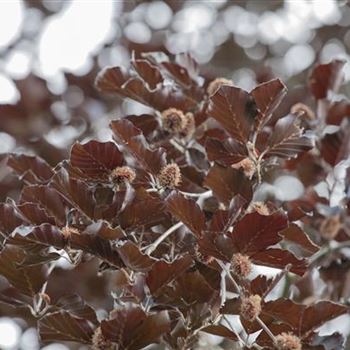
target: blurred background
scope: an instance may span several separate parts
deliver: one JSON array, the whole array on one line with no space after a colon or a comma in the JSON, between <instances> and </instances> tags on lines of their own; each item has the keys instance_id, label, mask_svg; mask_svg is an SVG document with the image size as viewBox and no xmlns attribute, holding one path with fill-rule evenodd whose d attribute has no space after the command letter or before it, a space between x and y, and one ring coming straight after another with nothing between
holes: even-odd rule
<instances>
[{"instance_id":1,"label":"blurred background","mask_svg":"<svg viewBox=\"0 0 350 350\"><path fill-rule=\"evenodd\" d=\"M233 79L235 84L247 90L251 89L258 83L279 76L290 88L305 84L310 67L316 62L328 62L335 57L348 61L345 67L346 81L350 81L350 8L347 1L323 0L260 0L155 1L69 0L0 0L0 196L2 201L9 197L16 198L19 186L17 181L1 163L5 152L21 152L38 154L53 166L66 157L70 147L75 140L85 141L94 137L103 141L112 138L107 123L120 115L147 112L147 108L134 102L102 96L94 89L94 80L100 69L112 65L128 66L132 55L147 51L165 51L169 53L190 52L202 66L202 75L209 77L221 76ZM18 349L35 350L40 348L35 329L19 318L2 317L4 310L0 308L0 349ZM62 350L68 349L65 345L54 344L43 348L47 350ZM348 83L344 91L350 94L350 88Z\"/></svg>"}]
</instances>

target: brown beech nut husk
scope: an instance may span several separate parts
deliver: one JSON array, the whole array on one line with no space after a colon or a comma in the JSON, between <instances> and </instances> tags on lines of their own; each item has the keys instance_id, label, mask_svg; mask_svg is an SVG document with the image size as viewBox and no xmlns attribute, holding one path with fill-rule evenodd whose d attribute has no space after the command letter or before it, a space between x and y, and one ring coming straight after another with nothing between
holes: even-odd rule
<instances>
[{"instance_id":1,"label":"brown beech nut husk","mask_svg":"<svg viewBox=\"0 0 350 350\"><path fill-rule=\"evenodd\" d=\"M242 253L235 253L237 254L233 254L231 261L231 270L236 276L240 277L245 278L250 274L252 269L252 265L249 256L241 254Z\"/></svg>"},{"instance_id":2,"label":"brown beech nut husk","mask_svg":"<svg viewBox=\"0 0 350 350\"><path fill-rule=\"evenodd\" d=\"M267 216L271 214L270 211L270 210L265 203L258 201L256 202L252 202L249 206L247 210L248 213L256 212L260 214L261 215Z\"/></svg>"},{"instance_id":3,"label":"brown beech nut husk","mask_svg":"<svg viewBox=\"0 0 350 350\"><path fill-rule=\"evenodd\" d=\"M335 238L337 235L341 227L341 223L339 215L333 215L335 216L330 216L325 218L321 224L320 227L320 233L323 238L327 240L331 240Z\"/></svg>"},{"instance_id":4,"label":"brown beech nut husk","mask_svg":"<svg viewBox=\"0 0 350 350\"><path fill-rule=\"evenodd\" d=\"M111 171L110 175L110 179L114 182L118 184L127 183L132 183L136 177L136 175L135 171L131 168L127 166L120 166L122 167L117 167Z\"/></svg>"},{"instance_id":5,"label":"brown beech nut husk","mask_svg":"<svg viewBox=\"0 0 350 350\"><path fill-rule=\"evenodd\" d=\"M74 227L66 226L61 229L61 232L65 239L69 239L72 235L80 235L80 231Z\"/></svg>"},{"instance_id":6,"label":"brown beech nut husk","mask_svg":"<svg viewBox=\"0 0 350 350\"><path fill-rule=\"evenodd\" d=\"M185 114L185 124L183 129L180 134L184 137L189 137L194 133L195 129L195 120L193 115L194 114L189 112Z\"/></svg>"},{"instance_id":7,"label":"brown beech nut husk","mask_svg":"<svg viewBox=\"0 0 350 350\"><path fill-rule=\"evenodd\" d=\"M249 158L245 158L239 162L231 165L232 168L237 169L242 169L246 177L247 177L250 179L252 178L256 171L256 166L254 162Z\"/></svg>"},{"instance_id":8,"label":"brown beech nut husk","mask_svg":"<svg viewBox=\"0 0 350 350\"><path fill-rule=\"evenodd\" d=\"M217 91L222 85L226 85L233 86L233 81L226 78L224 78L220 77L222 78L217 78L210 82L207 88L207 92L209 96L214 95Z\"/></svg>"},{"instance_id":9,"label":"brown beech nut husk","mask_svg":"<svg viewBox=\"0 0 350 350\"><path fill-rule=\"evenodd\" d=\"M292 106L290 111L292 115L293 114L298 115L305 117L307 119L312 120L316 119L316 117L314 113L311 109L311 108L306 105L302 103L297 103Z\"/></svg>"},{"instance_id":10,"label":"brown beech nut husk","mask_svg":"<svg viewBox=\"0 0 350 350\"><path fill-rule=\"evenodd\" d=\"M242 297L240 309L240 315L245 319L248 321L253 321L260 315L261 311L261 297L258 295L252 295L248 297Z\"/></svg>"},{"instance_id":11,"label":"brown beech nut husk","mask_svg":"<svg viewBox=\"0 0 350 350\"><path fill-rule=\"evenodd\" d=\"M183 131L186 126L186 122L187 122L185 114L182 111L175 108L170 108L166 110L165 110L161 113L161 117L163 129L171 133L179 133Z\"/></svg>"},{"instance_id":12,"label":"brown beech nut husk","mask_svg":"<svg viewBox=\"0 0 350 350\"><path fill-rule=\"evenodd\" d=\"M172 189L180 185L181 181L181 173L180 169L176 163L172 163L163 167L160 172L158 176L158 181L160 186L166 188L170 188Z\"/></svg>"},{"instance_id":13,"label":"brown beech nut husk","mask_svg":"<svg viewBox=\"0 0 350 350\"><path fill-rule=\"evenodd\" d=\"M94 350L113 350L114 348L114 344L113 346L112 342L105 338L103 334L102 333L101 327L97 327L92 337L92 345L91 349Z\"/></svg>"},{"instance_id":14,"label":"brown beech nut husk","mask_svg":"<svg viewBox=\"0 0 350 350\"><path fill-rule=\"evenodd\" d=\"M296 336L291 333L289 333L283 332L275 337L276 339L276 348L279 350L300 350L302 349L302 345L300 339Z\"/></svg>"}]
</instances>

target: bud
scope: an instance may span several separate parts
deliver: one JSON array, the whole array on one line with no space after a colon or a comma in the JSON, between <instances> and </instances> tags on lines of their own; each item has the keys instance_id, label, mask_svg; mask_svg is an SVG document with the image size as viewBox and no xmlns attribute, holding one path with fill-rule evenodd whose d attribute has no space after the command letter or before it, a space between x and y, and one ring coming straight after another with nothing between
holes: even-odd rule
<instances>
[{"instance_id":1,"label":"bud","mask_svg":"<svg viewBox=\"0 0 350 350\"><path fill-rule=\"evenodd\" d=\"M160 172L158 176L158 180L159 184L162 187L169 188L173 188L178 187L181 181L181 173L180 169L176 163L172 163L163 167Z\"/></svg>"},{"instance_id":2,"label":"bud","mask_svg":"<svg viewBox=\"0 0 350 350\"><path fill-rule=\"evenodd\" d=\"M296 115L305 117L307 119L312 120L316 119L314 112L306 105L302 103L297 103L292 106L290 111L291 113Z\"/></svg>"},{"instance_id":3,"label":"bud","mask_svg":"<svg viewBox=\"0 0 350 350\"><path fill-rule=\"evenodd\" d=\"M231 165L232 168L236 169L240 169L242 168L245 175L250 179L252 178L255 173L256 169L255 163L249 158L245 158L239 162Z\"/></svg>"},{"instance_id":4,"label":"bud","mask_svg":"<svg viewBox=\"0 0 350 350\"><path fill-rule=\"evenodd\" d=\"M320 232L321 236L325 239L330 240L334 239L337 235L341 227L341 224L339 215L333 215L335 216L330 216L324 219L324 220L321 224L320 228Z\"/></svg>"},{"instance_id":5,"label":"bud","mask_svg":"<svg viewBox=\"0 0 350 350\"><path fill-rule=\"evenodd\" d=\"M231 80L224 78L217 78L210 82L210 83L207 88L207 92L209 96L214 95L217 91L222 85L226 85L233 86L232 80Z\"/></svg>"},{"instance_id":6,"label":"bud","mask_svg":"<svg viewBox=\"0 0 350 350\"><path fill-rule=\"evenodd\" d=\"M91 349L94 350L113 350L114 348L113 344L109 340L105 338L103 334L102 335L101 327L97 327L92 337L92 345Z\"/></svg>"},{"instance_id":7,"label":"bud","mask_svg":"<svg viewBox=\"0 0 350 350\"><path fill-rule=\"evenodd\" d=\"M167 131L171 133L178 133L184 130L184 129L186 125L186 118L183 112L180 110L174 108L170 108L168 109L163 111L161 115L162 122L163 128Z\"/></svg>"},{"instance_id":8,"label":"bud","mask_svg":"<svg viewBox=\"0 0 350 350\"><path fill-rule=\"evenodd\" d=\"M242 253L235 253L237 254L233 254L233 256L231 260L231 270L235 275L240 277L245 278L249 275L252 269L251 261L250 260L249 256L245 255L240 254Z\"/></svg>"},{"instance_id":9,"label":"bud","mask_svg":"<svg viewBox=\"0 0 350 350\"><path fill-rule=\"evenodd\" d=\"M249 206L247 210L248 213L256 212L260 214L261 215L267 216L270 215L270 210L265 203L258 201L256 202L252 202Z\"/></svg>"},{"instance_id":10,"label":"bud","mask_svg":"<svg viewBox=\"0 0 350 350\"><path fill-rule=\"evenodd\" d=\"M190 113L186 113L185 118L185 124L183 130L182 129L181 134L184 138L185 137L191 136L194 133L195 129L195 120L193 114L189 112Z\"/></svg>"},{"instance_id":11,"label":"bud","mask_svg":"<svg viewBox=\"0 0 350 350\"><path fill-rule=\"evenodd\" d=\"M62 228L61 231L62 234L66 240L70 238L73 235L80 235L80 234L79 230L73 227L67 226L66 226Z\"/></svg>"},{"instance_id":12,"label":"bud","mask_svg":"<svg viewBox=\"0 0 350 350\"><path fill-rule=\"evenodd\" d=\"M252 322L253 321L258 317L261 311L261 297L258 295L252 295L248 297L242 297L240 309L240 313L243 318L247 320Z\"/></svg>"},{"instance_id":13,"label":"bud","mask_svg":"<svg viewBox=\"0 0 350 350\"><path fill-rule=\"evenodd\" d=\"M118 184L127 183L131 183L135 179L136 175L135 171L131 168L127 166L120 166L122 167L117 167L111 171L110 176L111 181Z\"/></svg>"},{"instance_id":14,"label":"bud","mask_svg":"<svg viewBox=\"0 0 350 350\"><path fill-rule=\"evenodd\" d=\"M276 346L278 350L301 350L302 348L301 342L299 338L291 333L288 333L284 332L276 336Z\"/></svg>"}]
</instances>

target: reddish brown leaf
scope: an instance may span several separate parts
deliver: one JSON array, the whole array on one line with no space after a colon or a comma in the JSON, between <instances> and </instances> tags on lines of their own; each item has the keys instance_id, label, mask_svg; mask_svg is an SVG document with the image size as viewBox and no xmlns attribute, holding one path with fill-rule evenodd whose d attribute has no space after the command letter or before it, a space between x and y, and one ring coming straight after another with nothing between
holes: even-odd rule
<instances>
[{"instance_id":1,"label":"reddish brown leaf","mask_svg":"<svg viewBox=\"0 0 350 350\"><path fill-rule=\"evenodd\" d=\"M313 70L309 79L309 86L312 93L316 99L322 99L327 97L329 91L337 92L343 79L342 71L345 61L339 60L334 60L327 64L320 64L316 66Z\"/></svg>"},{"instance_id":2,"label":"reddish brown leaf","mask_svg":"<svg viewBox=\"0 0 350 350\"><path fill-rule=\"evenodd\" d=\"M20 201L22 204L29 203L35 203L46 212L49 217L53 217L58 225L63 226L66 221L66 211L63 200L60 196L57 191L52 188L45 186L40 186L37 185L33 186L26 186L22 191Z\"/></svg>"},{"instance_id":3,"label":"reddish brown leaf","mask_svg":"<svg viewBox=\"0 0 350 350\"><path fill-rule=\"evenodd\" d=\"M59 249L63 249L66 245L66 241L61 231L56 227L46 223L39 226L33 228L29 233L25 234L16 233L9 241L12 244L18 245L24 248L37 247L35 246L53 247Z\"/></svg>"},{"instance_id":4,"label":"reddish brown leaf","mask_svg":"<svg viewBox=\"0 0 350 350\"><path fill-rule=\"evenodd\" d=\"M148 135L153 133L154 131L159 125L156 118L152 115L147 114L143 114L138 116L136 115L130 115L125 117L125 119L129 120L135 127L141 130L144 136L148 136Z\"/></svg>"},{"instance_id":5,"label":"reddish brown leaf","mask_svg":"<svg viewBox=\"0 0 350 350\"><path fill-rule=\"evenodd\" d=\"M111 67L103 70L99 73L97 77L95 82L96 86L100 91L110 93L114 93L126 96L128 95L123 89L122 87L125 83L130 77L128 73L123 69L119 67Z\"/></svg>"},{"instance_id":6,"label":"reddish brown leaf","mask_svg":"<svg viewBox=\"0 0 350 350\"><path fill-rule=\"evenodd\" d=\"M282 269L291 264L290 271L301 276L305 273L307 266L307 261L304 259L299 259L295 257L292 253L286 250L279 249L271 248L254 254L251 258L254 263L265 266Z\"/></svg>"},{"instance_id":7,"label":"reddish brown leaf","mask_svg":"<svg viewBox=\"0 0 350 350\"><path fill-rule=\"evenodd\" d=\"M158 68L155 66L151 64L146 60L142 59L137 59L132 61L132 65L133 67L142 79L147 83L149 88L152 90L156 88L158 84L162 83L163 82L163 78Z\"/></svg>"},{"instance_id":8,"label":"reddish brown leaf","mask_svg":"<svg viewBox=\"0 0 350 350\"><path fill-rule=\"evenodd\" d=\"M273 112L278 106L286 94L287 92L286 86L279 79L275 79L259 85L250 92L255 101L258 110L257 119L257 128L260 129L267 124L271 117Z\"/></svg>"},{"instance_id":9,"label":"reddish brown leaf","mask_svg":"<svg viewBox=\"0 0 350 350\"><path fill-rule=\"evenodd\" d=\"M152 258L147 255L141 253L139 248L133 243L128 241L122 245L117 248L119 254L125 265L134 271L141 272L145 272L151 269L151 268L156 261L157 260Z\"/></svg>"},{"instance_id":10,"label":"reddish brown leaf","mask_svg":"<svg viewBox=\"0 0 350 350\"><path fill-rule=\"evenodd\" d=\"M63 311L52 313L45 316L39 320L39 331L40 337L43 342L56 341L70 341L88 344L90 343L92 336L94 332L94 328L92 324L86 319L76 317L69 312Z\"/></svg>"},{"instance_id":11,"label":"reddish brown leaf","mask_svg":"<svg viewBox=\"0 0 350 350\"><path fill-rule=\"evenodd\" d=\"M223 141L218 139L212 138L207 138L205 145L206 150L207 154L208 160L217 162L222 165L227 166L231 166L231 165L239 162L244 159L248 157L248 155L246 147L231 138Z\"/></svg>"},{"instance_id":12,"label":"reddish brown leaf","mask_svg":"<svg viewBox=\"0 0 350 350\"><path fill-rule=\"evenodd\" d=\"M71 150L70 161L72 166L77 168L81 171L82 177L91 179L108 181L110 172L115 168L123 164L123 155L118 148L113 142L106 142L104 143L95 141L91 141L84 144L76 143L73 146Z\"/></svg>"},{"instance_id":13,"label":"reddish brown leaf","mask_svg":"<svg viewBox=\"0 0 350 350\"><path fill-rule=\"evenodd\" d=\"M279 232L286 228L288 224L288 220L283 211L278 211L270 215L262 215L257 212L255 212L245 215L235 226L233 231L230 236L240 252L250 255L263 250L277 243L282 239L279 234Z\"/></svg>"},{"instance_id":14,"label":"reddish brown leaf","mask_svg":"<svg viewBox=\"0 0 350 350\"><path fill-rule=\"evenodd\" d=\"M40 266L18 268L18 264L22 262L25 257L25 252L21 249L11 246L7 246L0 252L0 274L6 278L9 282L12 285L19 290L24 294L29 296L33 296L40 291L42 286L46 280L46 271L44 267Z\"/></svg>"},{"instance_id":15,"label":"reddish brown leaf","mask_svg":"<svg viewBox=\"0 0 350 350\"><path fill-rule=\"evenodd\" d=\"M136 308L113 310L112 319L110 320L105 320L101 322L101 327L103 335L110 340L117 343L119 348L122 350L136 350L141 349L151 344L159 342L162 335L170 330L170 320L167 312L163 311L153 314L147 315L142 309Z\"/></svg>"},{"instance_id":16,"label":"reddish brown leaf","mask_svg":"<svg viewBox=\"0 0 350 350\"><path fill-rule=\"evenodd\" d=\"M238 339L235 333L231 330L226 327L227 326L221 325L210 325L200 330L202 331L206 333L207 333L233 340L233 341L237 341Z\"/></svg>"},{"instance_id":17,"label":"reddish brown leaf","mask_svg":"<svg viewBox=\"0 0 350 350\"><path fill-rule=\"evenodd\" d=\"M138 129L129 121L125 119L123 120L111 121L111 128L114 134L121 143L125 145L128 150L143 169L155 175L157 175L162 167L166 164L165 159L165 154L164 149L160 148L156 150L151 150L142 134L141 130Z\"/></svg>"},{"instance_id":18,"label":"reddish brown leaf","mask_svg":"<svg viewBox=\"0 0 350 350\"><path fill-rule=\"evenodd\" d=\"M27 183L32 184L36 184L45 183L52 177L54 173L52 169L44 160L40 158L35 156L31 156L20 154L9 154L7 164Z\"/></svg>"},{"instance_id":19,"label":"reddish brown leaf","mask_svg":"<svg viewBox=\"0 0 350 350\"><path fill-rule=\"evenodd\" d=\"M186 255L170 263L166 262L162 260L157 262L153 265L151 271L147 274L146 282L149 288L152 295L158 295L162 292L161 289L179 276L184 272L192 265L193 261L190 255Z\"/></svg>"},{"instance_id":20,"label":"reddish brown leaf","mask_svg":"<svg viewBox=\"0 0 350 350\"><path fill-rule=\"evenodd\" d=\"M230 202L235 195L239 194L245 199L249 202L252 197L252 188L251 183L244 173L238 170L232 168L228 168L222 167L218 165L214 165L209 171L204 181L204 186L210 188L218 199L226 205L229 205Z\"/></svg>"},{"instance_id":21,"label":"reddish brown leaf","mask_svg":"<svg viewBox=\"0 0 350 350\"><path fill-rule=\"evenodd\" d=\"M136 228L142 226L153 226L163 220L165 216L164 209L165 206L163 201L156 197L150 194L143 188L138 188L135 192L134 198L128 204L119 216L119 223L123 229L127 229Z\"/></svg>"},{"instance_id":22,"label":"reddish brown leaf","mask_svg":"<svg viewBox=\"0 0 350 350\"><path fill-rule=\"evenodd\" d=\"M247 104L251 96L245 91L236 87L230 86L223 86L211 97L210 108L210 115L220 123L233 138L244 144L248 141L252 124L254 120L247 116L246 109Z\"/></svg>"},{"instance_id":23,"label":"reddish brown leaf","mask_svg":"<svg viewBox=\"0 0 350 350\"><path fill-rule=\"evenodd\" d=\"M350 102L347 100L343 100L336 102L332 103L332 104L328 111L326 120L327 124L336 125L340 125L343 119L345 118L349 118L350 116Z\"/></svg>"},{"instance_id":24,"label":"reddish brown leaf","mask_svg":"<svg viewBox=\"0 0 350 350\"><path fill-rule=\"evenodd\" d=\"M304 151L310 150L314 145L312 139L304 134L302 129L298 126L298 120L293 116L290 115L285 117L278 120L274 128L273 134L270 137L268 146L266 150L266 157L273 156L284 158L289 158L294 157L298 154Z\"/></svg>"},{"instance_id":25,"label":"reddish brown leaf","mask_svg":"<svg viewBox=\"0 0 350 350\"><path fill-rule=\"evenodd\" d=\"M279 233L284 239L290 242L292 242L298 245L303 249L312 254L316 253L320 248L320 247L313 242L311 240L305 232L297 225L293 223L286 229Z\"/></svg>"},{"instance_id":26,"label":"reddish brown leaf","mask_svg":"<svg viewBox=\"0 0 350 350\"><path fill-rule=\"evenodd\" d=\"M173 191L166 199L166 207L169 212L180 221L184 223L196 236L201 236L203 230L205 226L205 216L204 214L198 205L194 200L186 198L181 194L175 191Z\"/></svg>"}]
</instances>

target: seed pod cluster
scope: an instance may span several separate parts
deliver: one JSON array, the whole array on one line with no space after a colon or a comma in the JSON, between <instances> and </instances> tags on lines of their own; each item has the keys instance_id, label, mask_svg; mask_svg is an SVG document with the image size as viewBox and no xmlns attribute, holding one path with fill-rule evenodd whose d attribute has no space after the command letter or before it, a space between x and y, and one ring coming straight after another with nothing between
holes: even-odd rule
<instances>
[{"instance_id":1,"label":"seed pod cluster","mask_svg":"<svg viewBox=\"0 0 350 350\"><path fill-rule=\"evenodd\" d=\"M243 278L247 278L250 273L251 273L252 267L251 262L249 257L240 253L235 253L237 254L233 254L233 256L231 260L231 271L237 276Z\"/></svg>"},{"instance_id":2,"label":"seed pod cluster","mask_svg":"<svg viewBox=\"0 0 350 350\"><path fill-rule=\"evenodd\" d=\"M301 350L302 348L301 342L299 338L291 333L288 333L284 332L276 336L276 348L279 350Z\"/></svg>"},{"instance_id":3,"label":"seed pod cluster","mask_svg":"<svg viewBox=\"0 0 350 350\"><path fill-rule=\"evenodd\" d=\"M181 173L180 169L176 163L172 163L163 167L160 172L158 176L158 182L161 187L166 188L174 189L174 188L179 186L181 182Z\"/></svg>"},{"instance_id":4,"label":"seed pod cluster","mask_svg":"<svg viewBox=\"0 0 350 350\"><path fill-rule=\"evenodd\" d=\"M127 166L121 166L121 167L114 168L110 174L110 177L111 181L117 184L127 183L131 183L135 180L136 175L135 171L131 168Z\"/></svg>"},{"instance_id":5,"label":"seed pod cluster","mask_svg":"<svg viewBox=\"0 0 350 350\"><path fill-rule=\"evenodd\" d=\"M261 312L261 297L258 295L251 295L247 297L242 297L240 309L240 315L245 319L249 321L253 321L258 317Z\"/></svg>"}]
</instances>

